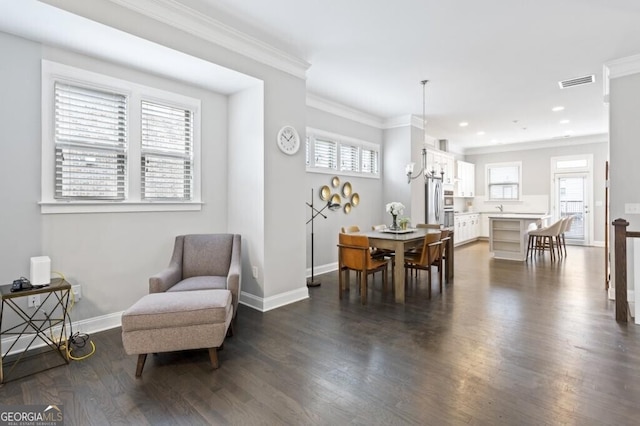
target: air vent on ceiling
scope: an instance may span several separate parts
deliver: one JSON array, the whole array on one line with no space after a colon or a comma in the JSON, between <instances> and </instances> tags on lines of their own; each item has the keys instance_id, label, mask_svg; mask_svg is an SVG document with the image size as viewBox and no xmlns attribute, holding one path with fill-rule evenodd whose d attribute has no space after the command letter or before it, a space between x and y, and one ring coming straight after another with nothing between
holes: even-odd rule
<instances>
[{"instance_id":1,"label":"air vent on ceiling","mask_svg":"<svg viewBox=\"0 0 640 426\"><path fill-rule=\"evenodd\" d=\"M595 74L586 76L565 80L558 83L561 89L594 83L595 81Z\"/></svg>"}]
</instances>

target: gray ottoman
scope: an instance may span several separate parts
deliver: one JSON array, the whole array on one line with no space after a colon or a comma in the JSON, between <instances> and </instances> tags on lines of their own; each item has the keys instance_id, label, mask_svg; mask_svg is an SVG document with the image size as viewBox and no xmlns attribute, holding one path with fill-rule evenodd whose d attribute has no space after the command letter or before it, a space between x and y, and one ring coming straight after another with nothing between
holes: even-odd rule
<instances>
[{"instance_id":1,"label":"gray ottoman","mask_svg":"<svg viewBox=\"0 0 640 426\"><path fill-rule=\"evenodd\" d=\"M233 317L232 296L229 290L217 289L215 290L197 290L180 292L154 293L146 295L122 314L122 338L125 351L128 355L139 354L135 377L141 376L147 354L152 353L208 348L212 367L218 368L217 348L221 346L227 333L231 334L230 324Z\"/></svg>"}]
</instances>

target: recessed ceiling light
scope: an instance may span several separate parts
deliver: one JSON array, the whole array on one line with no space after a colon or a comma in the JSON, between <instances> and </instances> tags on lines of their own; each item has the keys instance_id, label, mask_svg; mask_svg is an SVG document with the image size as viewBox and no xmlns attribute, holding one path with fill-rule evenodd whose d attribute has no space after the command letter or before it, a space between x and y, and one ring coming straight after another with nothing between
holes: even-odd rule
<instances>
[{"instance_id":1,"label":"recessed ceiling light","mask_svg":"<svg viewBox=\"0 0 640 426\"><path fill-rule=\"evenodd\" d=\"M498 143L498 140L497 139L493 139L492 138L491 143L496 144Z\"/></svg>"},{"instance_id":2,"label":"recessed ceiling light","mask_svg":"<svg viewBox=\"0 0 640 426\"><path fill-rule=\"evenodd\" d=\"M555 112L563 111L566 108L563 106L556 106L552 108L552 111Z\"/></svg>"},{"instance_id":3,"label":"recessed ceiling light","mask_svg":"<svg viewBox=\"0 0 640 426\"><path fill-rule=\"evenodd\" d=\"M469 125L469 123L467 122L460 122L459 125L461 127L465 127Z\"/></svg>"},{"instance_id":4,"label":"recessed ceiling light","mask_svg":"<svg viewBox=\"0 0 640 426\"><path fill-rule=\"evenodd\" d=\"M478 131L477 134L478 136L482 136L486 134L485 133L484 131Z\"/></svg>"},{"instance_id":5,"label":"recessed ceiling light","mask_svg":"<svg viewBox=\"0 0 640 426\"><path fill-rule=\"evenodd\" d=\"M562 120L558 123L561 124L566 124L570 123L570 120L566 119Z\"/></svg>"}]
</instances>

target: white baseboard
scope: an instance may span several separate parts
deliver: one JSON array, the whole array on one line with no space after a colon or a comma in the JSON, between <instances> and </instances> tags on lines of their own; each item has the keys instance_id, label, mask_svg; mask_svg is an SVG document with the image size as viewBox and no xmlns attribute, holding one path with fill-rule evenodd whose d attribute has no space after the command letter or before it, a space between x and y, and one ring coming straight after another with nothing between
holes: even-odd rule
<instances>
[{"instance_id":1,"label":"white baseboard","mask_svg":"<svg viewBox=\"0 0 640 426\"><path fill-rule=\"evenodd\" d=\"M72 321L71 328L67 330L67 333L74 332L79 332L87 334L92 334L121 326L122 311L110 314L79 321ZM29 343L34 338L34 334L28 334L21 337L12 336L2 339L1 346L7 350L11 347L11 350L6 353L2 353L3 356L21 353L26 349ZM41 338L37 337L33 344L31 344L30 349L40 348L47 345ZM61 325L51 328L50 334L56 338L60 336L61 330Z\"/></svg>"},{"instance_id":2,"label":"white baseboard","mask_svg":"<svg viewBox=\"0 0 640 426\"><path fill-rule=\"evenodd\" d=\"M329 272L336 271L338 268L338 262L333 262L333 263L317 266L314 267L314 276L317 275ZM307 278L311 277L311 268L307 268L306 274Z\"/></svg>"},{"instance_id":3,"label":"white baseboard","mask_svg":"<svg viewBox=\"0 0 640 426\"><path fill-rule=\"evenodd\" d=\"M239 303L250 307L259 311L264 312L292 303L302 300L307 299L309 295L308 289L305 285L304 287L266 298L259 297L249 293L241 292Z\"/></svg>"}]
</instances>

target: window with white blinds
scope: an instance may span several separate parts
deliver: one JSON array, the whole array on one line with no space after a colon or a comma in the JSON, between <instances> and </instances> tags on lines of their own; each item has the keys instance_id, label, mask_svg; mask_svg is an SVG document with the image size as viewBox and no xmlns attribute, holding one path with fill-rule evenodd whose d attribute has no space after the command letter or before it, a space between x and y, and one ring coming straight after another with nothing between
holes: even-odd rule
<instances>
[{"instance_id":1,"label":"window with white blinds","mask_svg":"<svg viewBox=\"0 0 640 426\"><path fill-rule=\"evenodd\" d=\"M143 101L141 119L142 146L141 153L141 174L142 198L146 200L190 200L192 192L193 132L193 112L187 109L180 108Z\"/></svg>"},{"instance_id":2,"label":"window with white blinds","mask_svg":"<svg viewBox=\"0 0 640 426\"><path fill-rule=\"evenodd\" d=\"M42 197L40 203L42 213L122 212L143 211L192 211L201 209L200 158L200 119L201 101L198 99L42 59Z\"/></svg>"},{"instance_id":3,"label":"window with white blinds","mask_svg":"<svg viewBox=\"0 0 640 426\"><path fill-rule=\"evenodd\" d=\"M127 100L125 95L97 90L63 83L55 83L55 199L102 199L121 200L125 199L127 136Z\"/></svg>"},{"instance_id":4,"label":"window with white blinds","mask_svg":"<svg viewBox=\"0 0 640 426\"><path fill-rule=\"evenodd\" d=\"M359 172L359 148L356 146L341 144L340 147L340 171Z\"/></svg>"},{"instance_id":5,"label":"window with white blinds","mask_svg":"<svg viewBox=\"0 0 640 426\"><path fill-rule=\"evenodd\" d=\"M378 151L370 149L362 149L362 163L361 172L371 174L377 175L379 173L378 166L379 161L378 160Z\"/></svg>"},{"instance_id":6,"label":"window with white blinds","mask_svg":"<svg viewBox=\"0 0 640 426\"><path fill-rule=\"evenodd\" d=\"M337 155L337 143L332 141L319 139L316 137L314 145L314 167L325 168L335 170L337 167L338 160Z\"/></svg>"},{"instance_id":7,"label":"window with white blinds","mask_svg":"<svg viewBox=\"0 0 640 426\"><path fill-rule=\"evenodd\" d=\"M340 172L345 175L379 178L380 161L379 146L375 144L315 129L307 128L306 149L306 170L310 172L329 173Z\"/></svg>"},{"instance_id":8,"label":"window with white blinds","mask_svg":"<svg viewBox=\"0 0 640 426\"><path fill-rule=\"evenodd\" d=\"M499 201L520 200L521 163L517 163L510 163L488 164L486 167L486 173L488 190L487 191L489 200Z\"/></svg>"}]
</instances>

